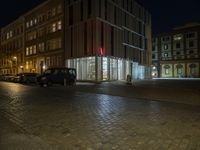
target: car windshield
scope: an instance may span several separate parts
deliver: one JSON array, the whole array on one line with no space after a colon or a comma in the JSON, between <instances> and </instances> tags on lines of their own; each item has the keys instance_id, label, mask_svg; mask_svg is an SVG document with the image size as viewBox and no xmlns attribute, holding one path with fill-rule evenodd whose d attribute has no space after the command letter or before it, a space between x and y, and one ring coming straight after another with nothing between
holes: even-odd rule
<instances>
[{"instance_id":1,"label":"car windshield","mask_svg":"<svg viewBox=\"0 0 200 150\"><path fill-rule=\"evenodd\" d=\"M52 73L52 70L48 69L50 70L46 70L44 73L44 75L47 75Z\"/></svg>"}]
</instances>

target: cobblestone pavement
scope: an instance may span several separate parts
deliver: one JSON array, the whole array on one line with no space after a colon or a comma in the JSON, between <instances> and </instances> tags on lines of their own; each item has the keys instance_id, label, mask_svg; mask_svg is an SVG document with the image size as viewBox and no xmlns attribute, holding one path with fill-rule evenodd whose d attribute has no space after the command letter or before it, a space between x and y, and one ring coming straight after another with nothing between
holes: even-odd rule
<instances>
[{"instance_id":1,"label":"cobblestone pavement","mask_svg":"<svg viewBox=\"0 0 200 150\"><path fill-rule=\"evenodd\" d=\"M188 105L169 102L150 101L139 99L122 97L103 94L97 94L93 92L80 91L81 86L64 88L60 87L41 88L37 86L29 86L11 83L0 82L0 150L136 150L200 150L200 106L196 105ZM103 88L100 84L99 89Z\"/></svg>"}]
</instances>

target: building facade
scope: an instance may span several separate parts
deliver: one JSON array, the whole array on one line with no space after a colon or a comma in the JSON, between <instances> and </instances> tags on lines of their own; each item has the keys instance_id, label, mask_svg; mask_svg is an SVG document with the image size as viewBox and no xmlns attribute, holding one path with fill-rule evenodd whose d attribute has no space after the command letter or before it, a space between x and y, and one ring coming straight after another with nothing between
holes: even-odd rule
<instances>
[{"instance_id":1,"label":"building facade","mask_svg":"<svg viewBox=\"0 0 200 150\"><path fill-rule=\"evenodd\" d=\"M173 78L181 78L185 77L190 78L195 78L200 77L200 40L199 42L200 36L200 24L198 23L189 23L184 26L180 27L176 27L172 32L168 33L164 33L154 36L152 44L152 54L153 70L152 74L154 77Z\"/></svg>"},{"instance_id":2,"label":"building facade","mask_svg":"<svg viewBox=\"0 0 200 150\"><path fill-rule=\"evenodd\" d=\"M63 28L64 26L64 1L62 0L50 0L43 3L37 7L30 11L24 15L25 31L25 38L24 42L25 46L25 59L24 70L27 72L36 72L41 73L46 69L50 67L60 67L64 66L64 32Z\"/></svg>"},{"instance_id":3,"label":"building facade","mask_svg":"<svg viewBox=\"0 0 200 150\"><path fill-rule=\"evenodd\" d=\"M130 74L135 79L142 79L150 77L151 51L151 15L141 6L137 2L133 0L98 0L94 1L90 0L78 0L76 1L67 1L65 9L65 18L66 16L65 25L65 34L66 51L65 55L66 59L66 66L76 68L78 74L77 78L80 80L93 80L97 81L116 80L125 80L127 75Z\"/></svg>"},{"instance_id":4,"label":"building facade","mask_svg":"<svg viewBox=\"0 0 200 150\"><path fill-rule=\"evenodd\" d=\"M151 15L140 5L134 0L98 0L94 1L90 0L48 0L31 10L22 16L23 20L23 58L23 64L19 64L22 72L36 72L41 73L46 69L50 67L72 67L77 69L77 79L80 80L99 81L116 80L125 80L127 75L130 74L135 79L142 79L151 77L151 23ZM6 50L3 46L1 50ZM14 72L18 73L19 71Z\"/></svg>"},{"instance_id":5,"label":"building facade","mask_svg":"<svg viewBox=\"0 0 200 150\"><path fill-rule=\"evenodd\" d=\"M23 65L24 61L24 51L23 53L24 47L24 27L23 23L24 21L23 17L21 17L17 19L16 20L5 27L1 28L1 41L0 56L1 62L0 60L1 69L1 73L4 74L15 74L22 71L21 66Z\"/></svg>"}]
</instances>

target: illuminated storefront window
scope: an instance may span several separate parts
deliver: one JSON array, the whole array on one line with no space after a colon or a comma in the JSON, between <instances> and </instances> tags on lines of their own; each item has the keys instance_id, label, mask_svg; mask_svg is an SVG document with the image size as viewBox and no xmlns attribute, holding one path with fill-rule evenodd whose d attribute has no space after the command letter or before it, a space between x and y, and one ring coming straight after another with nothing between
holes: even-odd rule
<instances>
[{"instance_id":1,"label":"illuminated storefront window","mask_svg":"<svg viewBox=\"0 0 200 150\"><path fill-rule=\"evenodd\" d=\"M136 63L129 60L119 59L120 58L106 57L99 56L97 57L89 57L73 59L70 59L66 61L66 67L76 68L77 72L77 80L99 81L116 80L126 80L126 78L128 74L133 76L133 79L143 79L144 77L144 66L141 66Z\"/></svg>"}]
</instances>

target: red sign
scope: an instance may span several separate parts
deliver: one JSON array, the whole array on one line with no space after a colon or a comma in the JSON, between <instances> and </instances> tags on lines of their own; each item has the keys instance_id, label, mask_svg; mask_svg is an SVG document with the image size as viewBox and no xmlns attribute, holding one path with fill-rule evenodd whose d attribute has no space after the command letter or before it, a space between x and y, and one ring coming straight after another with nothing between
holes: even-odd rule
<instances>
[{"instance_id":1,"label":"red sign","mask_svg":"<svg viewBox=\"0 0 200 150\"><path fill-rule=\"evenodd\" d=\"M105 54L105 50L103 48L99 48L98 53L98 54L102 56L103 55Z\"/></svg>"}]
</instances>

